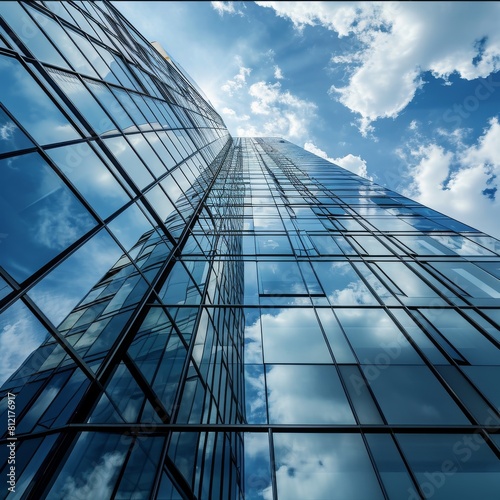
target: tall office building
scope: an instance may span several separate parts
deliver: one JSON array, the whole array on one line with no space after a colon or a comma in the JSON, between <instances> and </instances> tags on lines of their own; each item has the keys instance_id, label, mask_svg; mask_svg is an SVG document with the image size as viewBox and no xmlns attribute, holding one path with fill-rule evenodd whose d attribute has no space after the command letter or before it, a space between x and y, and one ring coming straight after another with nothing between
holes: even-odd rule
<instances>
[{"instance_id":1,"label":"tall office building","mask_svg":"<svg viewBox=\"0 0 500 500\"><path fill-rule=\"evenodd\" d=\"M155 48L108 2L37 2L0 2L0 436L1 497L41 499L347 499L494 499L500 492L500 308L500 241L336 166L280 138L231 138L220 117L194 83L160 48Z\"/></svg>"}]
</instances>

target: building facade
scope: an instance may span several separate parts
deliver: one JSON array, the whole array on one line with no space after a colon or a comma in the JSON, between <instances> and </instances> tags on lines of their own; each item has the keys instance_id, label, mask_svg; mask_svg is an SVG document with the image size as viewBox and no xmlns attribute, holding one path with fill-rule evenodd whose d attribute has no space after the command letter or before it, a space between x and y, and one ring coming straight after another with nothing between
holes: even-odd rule
<instances>
[{"instance_id":1,"label":"building facade","mask_svg":"<svg viewBox=\"0 0 500 500\"><path fill-rule=\"evenodd\" d=\"M160 49L156 49L108 2L39 2L0 2L0 461L2 498L119 499L448 499L497 498L500 487L500 241L328 162L280 138L231 138L222 120L194 82Z\"/></svg>"}]
</instances>

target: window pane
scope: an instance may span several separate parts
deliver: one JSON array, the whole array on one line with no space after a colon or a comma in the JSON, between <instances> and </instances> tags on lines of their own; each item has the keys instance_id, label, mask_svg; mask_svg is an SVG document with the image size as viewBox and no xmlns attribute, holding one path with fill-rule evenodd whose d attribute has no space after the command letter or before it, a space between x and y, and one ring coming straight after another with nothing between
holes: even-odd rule
<instances>
[{"instance_id":1,"label":"window pane","mask_svg":"<svg viewBox=\"0 0 500 500\"><path fill-rule=\"evenodd\" d=\"M0 62L0 94L3 102L8 103L8 109L14 116L40 144L59 142L76 139L80 136L41 88L26 71L18 61L7 57L1 57Z\"/></svg>"},{"instance_id":2,"label":"window pane","mask_svg":"<svg viewBox=\"0 0 500 500\"><path fill-rule=\"evenodd\" d=\"M60 169L88 201L101 217L105 218L129 201L129 198L110 171L106 167L88 144L83 143L76 145L70 145L48 150L47 153Z\"/></svg>"},{"instance_id":3,"label":"window pane","mask_svg":"<svg viewBox=\"0 0 500 500\"><path fill-rule=\"evenodd\" d=\"M500 410L500 393L498 387L498 382L500 379L500 366L466 366L461 368L476 386L497 409Z\"/></svg>"},{"instance_id":4,"label":"window pane","mask_svg":"<svg viewBox=\"0 0 500 500\"><path fill-rule=\"evenodd\" d=\"M84 497L91 498L111 498L114 486L118 478L119 473L125 460L129 440L117 434L113 435L101 433L86 433L80 435L75 446L71 451L48 494L49 498L57 499L78 498Z\"/></svg>"},{"instance_id":5,"label":"window pane","mask_svg":"<svg viewBox=\"0 0 500 500\"><path fill-rule=\"evenodd\" d=\"M410 477L392 437L387 434L367 434L366 437L380 475L389 498L392 499L406 499L411 500L411 496L408 497L409 492L414 488L414 484Z\"/></svg>"},{"instance_id":6,"label":"window pane","mask_svg":"<svg viewBox=\"0 0 500 500\"><path fill-rule=\"evenodd\" d=\"M245 500L260 500L263 498L268 498L272 495L271 484L271 471L269 449L269 439L267 433L245 433L244 438L244 447L245 455L244 459L245 469Z\"/></svg>"},{"instance_id":7,"label":"window pane","mask_svg":"<svg viewBox=\"0 0 500 500\"><path fill-rule=\"evenodd\" d=\"M2 15L11 27L37 59L59 66L67 67L67 64L46 37L28 15L17 2L2 2ZM35 17L45 26L50 19L35 11L37 13ZM34 12L32 8L28 11Z\"/></svg>"},{"instance_id":8,"label":"window pane","mask_svg":"<svg viewBox=\"0 0 500 500\"><path fill-rule=\"evenodd\" d=\"M471 363L482 365L500 365L500 350L495 346L486 338L471 324L455 310L435 309L421 309L420 311L433 325L463 357Z\"/></svg>"},{"instance_id":9,"label":"window pane","mask_svg":"<svg viewBox=\"0 0 500 500\"><path fill-rule=\"evenodd\" d=\"M292 254L292 250L289 242L287 236L280 236L270 235L268 236L256 236L257 250L258 254Z\"/></svg>"},{"instance_id":10,"label":"window pane","mask_svg":"<svg viewBox=\"0 0 500 500\"><path fill-rule=\"evenodd\" d=\"M267 424L267 419L266 390L264 371L264 365L258 364L251 364L249 365L245 365L245 395L246 421L251 424Z\"/></svg>"},{"instance_id":11,"label":"window pane","mask_svg":"<svg viewBox=\"0 0 500 500\"><path fill-rule=\"evenodd\" d=\"M258 262L259 280L259 284L260 294L265 295L296 295L306 294L307 290L302 279L297 263L292 261L286 262L272 261L274 262Z\"/></svg>"},{"instance_id":12,"label":"window pane","mask_svg":"<svg viewBox=\"0 0 500 500\"><path fill-rule=\"evenodd\" d=\"M415 434L398 434L397 438L425 497L437 500L484 498L482 499L495 498L500 490L500 462L485 442L479 432L474 434L431 435ZM413 488L409 493L410 500L421 498Z\"/></svg>"},{"instance_id":13,"label":"window pane","mask_svg":"<svg viewBox=\"0 0 500 500\"><path fill-rule=\"evenodd\" d=\"M53 323L56 327L86 295L97 282L109 270L122 254L121 250L105 230L102 230L57 267L27 293Z\"/></svg>"},{"instance_id":14,"label":"window pane","mask_svg":"<svg viewBox=\"0 0 500 500\"><path fill-rule=\"evenodd\" d=\"M355 422L352 412L334 365L266 365L266 374L270 424L354 424Z\"/></svg>"},{"instance_id":15,"label":"window pane","mask_svg":"<svg viewBox=\"0 0 500 500\"><path fill-rule=\"evenodd\" d=\"M377 480L361 436L353 434L298 434L274 433L274 441L278 498L282 500L327 499L334 498L350 500L359 499L366 499L375 500L384 498Z\"/></svg>"},{"instance_id":16,"label":"window pane","mask_svg":"<svg viewBox=\"0 0 500 500\"><path fill-rule=\"evenodd\" d=\"M0 170L3 182L0 186L0 212L11 214L4 222L3 231L8 234L0 246L0 262L15 279L22 281L92 228L96 222L68 188L39 154L33 153L0 161Z\"/></svg>"},{"instance_id":17,"label":"window pane","mask_svg":"<svg viewBox=\"0 0 500 500\"><path fill-rule=\"evenodd\" d=\"M269 363L331 363L332 361L313 309L278 309L273 313L266 313L261 316L264 353L264 362Z\"/></svg>"},{"instance_id":18,"label":"window pane","mask_svg":"<svg viewBox=\"0 0 500 500\"><path fill-rule=\"evenodd\" d=\"M329 300L332 305L346 305L379 304L349 263L345 262L313 262L313 266L324 290Z\"/></svg>"},{"instance_id":19,"label":"window pane","mask_svg":"<svg viewBox=\"0 0 500 500\"><path fill-rule=\"evenodd\" d=\"M154 180L152 176L143 163L132 149L124 137L117 137L115 138L108 138L104 140L104 142L122 166L126 172L137 185L141 189Z\"/></svg>"},{"instance_id":20,"label":"window pane","mask_svg":"<svg viewBox=\"0 0 500 500\"><path fill-rule=\"evenodd\" d=\"M377 309L362 310L356 309L337 309L336 314L361 364L422 364L423 362L414 349L390 318L383 310Z\"/></svg>"},{"instance_id":21,"label":"window pane","mask_svg":"<svg viewBox=\"0 0 500 500\"><path fill-rule=\"evenodd\" d=\"M30 355L34 350L38 348L48 335L46 330L38 321L21 301L17 301L0 315L0 384L4 383L21 365Z\"/></svg>"},{"instance_id":22,"label":"window pane","mask_svg":"<svg viewBox=\"0 0 500 500\"><path fill-rule=\"evenodd\" d=\"M112 131L117 131L116 125L111 120L100 105L83 84L80 79L70 73L66 73L58 70L50 70L51 76L86 119L98 135L99 134Z\"/></svg>"},{"instance_id":23,"label":"window pane","mask_svg":"<svg viewBox=\"0 0 500 500\"><path fill-rule=\"evenodd\" d=\"M449 425L470 424L468 420L448 394L443 387L426 366L363 366L363 371L389 424L444 424Z\"/></svg>"},{"instance_id":24,"label":"window pane","mask_svg":"<svg viewBox=\"0 0 500 500\"><path fill-rule=\"evenodd\" d=\"M0 111L0 153L4 153L31 147L33 147L33 143L28 138L1 108Z\"/></svg>"}]
</instances>

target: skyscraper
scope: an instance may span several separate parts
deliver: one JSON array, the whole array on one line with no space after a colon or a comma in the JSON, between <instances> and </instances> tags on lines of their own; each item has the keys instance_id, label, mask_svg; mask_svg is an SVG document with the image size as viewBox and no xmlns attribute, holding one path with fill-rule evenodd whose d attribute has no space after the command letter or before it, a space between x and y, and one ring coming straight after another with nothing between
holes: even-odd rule
<instances>
[{"instance_id":1,"label":"skyscraper","mask_svg":"<svg viewBox=\"0 0 500 500\"><path fill-rule=\"evenodd\" d=\"M500 241L330 163L280 138L232 138L220 117L194 83L160 48L155 48L108 2L1 2L0 7L0 234L0 414L2 498L230 499L449 499L496 498L500 489L500 393L497 385L500 375Z\"/></svg>"}]
</instances>

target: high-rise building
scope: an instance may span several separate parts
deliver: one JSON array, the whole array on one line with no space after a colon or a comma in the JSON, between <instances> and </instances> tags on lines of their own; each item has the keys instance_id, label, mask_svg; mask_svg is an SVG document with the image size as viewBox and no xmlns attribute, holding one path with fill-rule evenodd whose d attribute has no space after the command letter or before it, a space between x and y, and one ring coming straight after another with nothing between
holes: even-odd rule
<instances>
[{"instance_id":1,"label":"high-rise building","mask_svg":"<svg viewBox=\"0 0 500 500\"><path fill-rule=\"evenodd\" d=\"M0 2L0 443L1 497L41 499L347 499L495 499L500 492L500 241L332 164L280 138L232 138L215 110L188 76L160 47L154 47L108 2L37 2Z\"/></svg>"}]
</instances>

